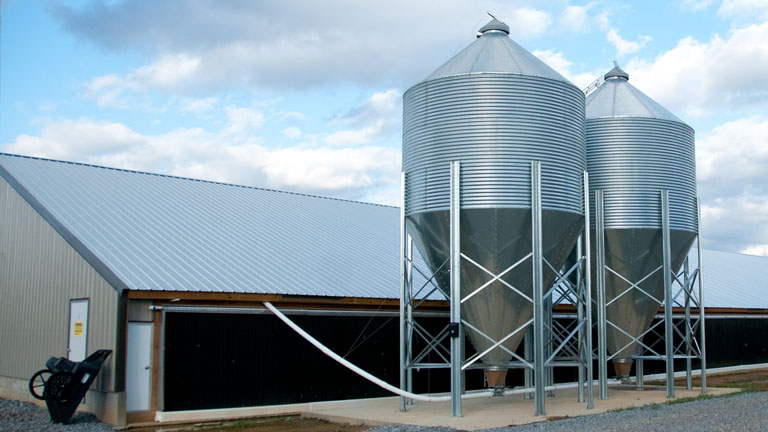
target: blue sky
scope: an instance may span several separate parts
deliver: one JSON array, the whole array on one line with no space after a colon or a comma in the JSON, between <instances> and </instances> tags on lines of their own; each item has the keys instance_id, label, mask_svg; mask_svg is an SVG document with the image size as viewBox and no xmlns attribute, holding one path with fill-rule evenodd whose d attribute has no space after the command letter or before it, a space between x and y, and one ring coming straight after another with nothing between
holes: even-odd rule
<instances>
[{"instance_id":1,"label":"blue sky","mask_svg":"<svg viewBox=\"0 0 768 432\"><path fill-rule=\"evenodd\" d=\"M609 69L616 59L630 75L630 82L696 129L699 190L703 203L706 246L718 250L768 255L768 183L764 180L768 159L768 0L688 0L675 2L463 1L283 1L145 0L110 1L4 0L0 17L0 147L1 151L397 205L399 193L402 93L469 43L488 18L488 10L511 26L511 37L582 88Z\"/></svg>"}]
</instances>

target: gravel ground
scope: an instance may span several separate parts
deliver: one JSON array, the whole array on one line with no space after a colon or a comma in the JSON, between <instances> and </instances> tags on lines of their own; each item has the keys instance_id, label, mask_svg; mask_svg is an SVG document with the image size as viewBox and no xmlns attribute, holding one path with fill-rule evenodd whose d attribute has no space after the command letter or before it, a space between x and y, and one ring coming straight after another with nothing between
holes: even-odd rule
<instances>
[{"instance_id":1,"label":"gravel ground","mask_svg":"<svg viewBox=\"0 0 768 432\"><path fill-rule=\"evenodd\" d=\"M728 397L721 397L685 403L653 405L640 408L519 426L487 429L486 432L504 432L561 431L565 432L582 431L663 431L669 432L688 431L706 432L711 431L768 431L768 392L740 394ZM368 430L374 432L406 432L419 431L448 432L454 429L442 428L421 428L410 426L381 426Z\"/></svg>"},{"instance_id":2,"label":"gravel ground","mask_svg":"<svg viewBox=\"0 0 768 432\"><path fill-rule=\"evenodd\" d=\"M591 431L666 431L670 432L694 430L700 432L726 430L730 432L747 431L768 431L768 392L756 392L685 403L653 405L640 408L519 426L490 429L486 432L572 431L576 430ZM71 424L65 425L54 424L50 422L47 410L38 407L31 403L8 400L0 398L0 431L104 432L114 430L109 426L102 423L93 415L84 413L76 413L73 417ZM413 432L418 431L441 432L450 432L456 430L447 427L427 428L405 425L395 426L389 425L368 429L372 432Z\"/></svg>"},{"instance_id":3,"label":"gravel ground","mask_svg":"<svg viewBox=\"0 0 768 432\"><path fill-rule=\"evenodd\" d=\"M80 412L74 414L70 424L64 425L51 423L47 409L41 408L31 403L4 399L0 397L0 431L42 431L65 432L99 432L114 431L111 427L99 421L94 415Z\"/></svg>"}]
</instances>

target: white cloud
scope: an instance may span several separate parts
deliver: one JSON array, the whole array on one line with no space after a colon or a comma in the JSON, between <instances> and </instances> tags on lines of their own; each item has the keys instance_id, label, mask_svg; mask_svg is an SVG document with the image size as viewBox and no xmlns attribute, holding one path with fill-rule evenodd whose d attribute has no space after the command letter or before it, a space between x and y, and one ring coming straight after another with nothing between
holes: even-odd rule
<instances>
[{"instance_id":1,"label":"white cloud","mask_svg":"<svg viewBox=\"0 0 768 432\"><path fill-rule=\"evenodd\" d=\"M571 70L572 62L566 59L562 53L551 50L536 50L532 53L577 86L582 89L586 87L601 75L599 71L584 73L573 73Z\"/></svg>"},{"instance_id":2,"label":"white cloud","mask_svg":"<svg viewBox=\"0 0 768 432\"><path fill-rule=\"evenodd\" d=\"M291 111L283 113L282 114L283 118L287 120L300 122L308 120L308 118L303 114L299 112Z\"/></svg>"},{"instance_id":3,"label":"white cloud","mask_svg":"<svg viewBox=\"0 0 768 432\"><path fill-rule=\"evenodd\" d=\"M376 138L387 136L397 131L401 120L401 99L400 92L394 88L381 92L375 93L360 106L343 115L336 117L329 123L346 127L347 128L331 133L325 139L326 143L333 145L365 144Z\"/></svg>"},{"instance_id":4,"label":"white cloud","mask_svg":"<svg viewBox=\"0 0 768 432\"><path fill-rule=\"evenodd\" d=\"M289 127L284 129L283 129L282 133L289 138L294 139L300 137L302 134L302 130L296 127Z\"/></svg>"},{"instance_id":5,"label":"white cloud","mask_svg":"<svg viewBox=\"0 0 768 432\"><path fill-rule=\"evenodd\" d=\"M716 109L731 108L740 109L751 106L759 106L768 102L768 54L768 22L732 31L727 39L715 34L708 42L701 42L689 37L680 40L674 48L661 54L652 61L634 59L628 63L626 69L630 75L630 80L639 88L672 111L683 110L692 115L704 115Z\"/></svg>"},{"instance_id":6,"label":"white cloud","mask_svg":"<svg viewBox=\"0 0 768 432\"><path fill-rule=\"evenodd\" d=\"M768 162L768 117L753 116L720 125L708 133L701 135L697 141L697 168L699 193L702 198L702 215L706 246L711 249L763 254L768 246L768 183L764 180Z\"/></svg>"},{"instance_id":7,"label":"white cloud","mask_svg":"<svg viewBox=\"0 0 768 432\"><path fill-rule=\"evenodd\" d=\"M202 114L212 110L217 102L219 101L219 97L204 97L206 98L194 99L186 99L181 101L179 109L183 112L190 112L196 114Z\"/></svg>"},{"instance_id":8,"label":"white cloud","mask_svg":"<svg viewBox=\"0 0 768 432\"><path fill-rule=\"evenodd\" d=\"M54 5L49 9L65 30L99 46L119 52L137 51L154 60L125 75L98 77L113 81L105 86L94 81L88 89L106 105L126 91L160 90L176 93L195 94L204 89L219 89L237 86L277 89L301 89L341 82L368 85L405 85L416 81L472 40L475 30L489 19L483 12L490 9L510 25L513 39L531 39L545 33L553 23L549 12L530 7L518 7L493 0L447 0L438 7L431 3L396 0L388 2L360 2L352 0L329 2L306 2L298 0L235 2L167 0L160 8L155 2L109 2L98 7Z\"/></svg>"},{"instance_id":9,"label":"white cloud","mask_svg":"<svg viewBox=\"0 0 768 432\"><path fill-rule=\"evenodd\" d=\"M380 201L385 197L396 197L399 185L400 151L391 148L370 146L350 148L330 147L308 143L280 148L266 148L253 139L242 144L226 133L212 133L199 128L181 128L157 135L143 135L120 123L79 119L52 123L43 127L39 136L22 135L5 147L5 151L20 154L81 162L225 182L309 193L396 205L398 201Z\"/></svg>"},{"instance_id":10,"label":"white cloud","mask_svg":"<svg viewBox=\"0 0 768 432\"><path fill-rule=\"evenodd\" d=\"M15 143L6 148L8 152L35 155L45 155L52 158L68 158L77 154L92 154L98 152L107 155L123 152L130 151L142 143L142 137L131 129L120 123L108 122L96 122L85 119L75 120L66 120L44 126L41 136L22 135L17 138Z\"/></svg>"},{"instance_id":11,"label":"white cloud","mask_svg":"<svg viewBox=\"0 0 768 432\"><path fill-rule=\"evenodd\" d=\"M589 31L589 20L588 11L595 4L590 2L589 4L580 6L574 5L569 5L564 8L563 11L558 18L558 27L566 31L581 33Z\"/></svg>"},{"instance_id":12,"label":"white cloud","mask_svg":"<svg viewBox=\"0 0 768 432\"><path fill-rule=\"evenodd\" d=\"M38 104L37 111L45 113L50 112L55 110L58 106L58 104L53 102L47 101L45 101Z\"/></svg>"},{"instance_id":13,"label":"white cloud","mask_svg":"<svg viewBox=\"0 0 768 432\"><path fill-rule=\"evenodd\" d=\"M627 54L632 54L640 51L648 42L652 41L652 37L645 35L638 35L637 41L626 40L620 36L617 29L611 28L606 34L606 39L612 44L613 44L617 52L617 57L620 58Z\"/></svg>"},{"instance_id":14,"label":"white cloud","mask_svg":"<svg viewBox=\"0 0 768 432\"><path fill-rule=\"evenodd\" d=\"M768 256L768 244L762 244L760 245L753 245L746 248L740 251L740 253L745 254L763 256Z\"/></svg>"},{"instance_id":15,"label":"white cloud","mask_svg":"<svg viewBox=\"0 0 768 432\"><path fill-rule=\"evenodd\" d=\"M705 9L709 7L715 0L683 0L681 5L683 9L688 10L696 11L700 11Z\"/></svg>"},{"instance_id":16,"label":"white cloud","mask_svg":"<svg viewBox=\"0 0 768 432\"><path fill-rule=\"evenodd\" d=\"M509 10L502 10L503 14L498 17L510 25L510 32L513 37L527 38L545 33L551 24L552 19L549 13L544 11L532 8L520 8Z\"/></svg>"},{"instance_id":17,"label":"white cloud","mask_svg":"<svg viewBox=\"0 0 768 432\"><path fill-rule=\"evenodd\" d=\"M224 131L228 134L233 135L237 135L257 130L262 126L264 119L263 113L259 110L250 108L236 107L226 107L225 112L228 119L228 123Z\"/></svg>"},{"instance_id":18,"label":"white cloud","mask_svg":"<svg viewBox=\"0 0 768 432\"><path fill-rule=\"evenodd\" d=\"M616 51L616 57L620 58L627 54L633 54L638 52L644 48L647 43L653 40L651 36L639 34L635 41L625 39L619 34L619 30L611 24L611 15L614 13L610 10L604 10L596 15L594 20L598 28L606 32L606 40L613 45Z\"/></svg>"},{"instance_id":19,"label":"white cloud","mask_svg":"<svg viewBox=\"0 0 768 432\"><path fill-rule=\"evenodd\" d=\"M763 255L768 245L768 196L760 196L747 193L738 195L712 200L709 204L702 205L702 227L705 248L724 251L757 254Z\"/></svg>"},{"instance_id":20,"label":"white cloud","mask_svg":"<svg viewBox=\"0 0 768 432\"><path fill-rule=\"evenodd\" d=\"M719 196L733 195L734 190L750 190L768 196L768 184L765 180L766 172L768 165L768 118L757 116L753 116L723 124L715 128L709 133L701 135L697 141L697 162L699 182L704 186L707 193Z\"/></svg>"},{"instance_id":21,"label":"white cloud","mask_svg":"<svg viewBox=\"0 0 768 432\"><path fill-rule=\"evenodd\" d=\"M122 107L126 104L119 99L123 91L126 87L122 78L114 74L110 74L97 77L88 84L86 86L84 94L87 98L95 99L100 106L117 106Z\"/></svg>"},{"instance_id":22,"label":"white cloud","mask_svg":"<svg viewBox=\"0 0 768 432\"><path fill-rule=\"evenodd\" d=\"M174 55L164 55L152 64L141 67L124 75L110 74L97 77L85 86L84 96L97 100L99 106L111 106L121 108L128 108L130 104L123 95L127 89L136 92L142 92L154 90L160 90L172 92L177 92L189 85L197 70L202 60L198 57L194 57L184 54L176 54Z\"/></svg>"},{"instance_id":23,"label":"white cloud","mask_svg":"<svg viewBox=\"0 0 768 432\"><path fill-rule=\"evenodd\" d=\"M611 28L610 17L612 15L611 11L605 10L596 15L595 20L598 26L601 30L606 31Z\"/></svg>"},{"instance_id":24,"label":"white cloud","mask_svg":"<svg viewBox=\"0 0 768 432\"><path fill-rule=\"evenodd\" d=\"M353 145L364 144L370 141L378 135L379 129L375 126L369 126L364 128L352 130L343 130L331 133L325 138L325 142L329 144L338 146L341 145Z\"/></svg>"},{"instance_id":25,"label":"white cloud","mask_svg":"<svg viewBox=\"0 0 768 432\"><path fill-rule=\"evenodd\" d=\"M201 62L201 58L181 53L182 54L164 55L152 64L138 68L137 70L127 75L125 79L130 86L136 87L142 89L153 89L157 88L168 89L174 89L182 86L191 78L196 74Z\"/></svg>"},{"instance_id":26,"label":"white cloud","mask_svg":"<svg viewBox=\"0 0 768 432\"><path fill-rule=\"evenodd\" d=\"M532 53L551 67L560 73L565 76L568 72L573 63L564 57L563 53L555 51L551 49L549 50L534 50Z\"/></svg>"},{"instance_id":27,"label":"white cloud","mask_svg":"<svg viewBox=\"0 0 768 432\"><path fill-rule=\"evenodd\" d=\"M263 171L272 182L310 190L342 190L373 187L382 180L381 174L391 175L387 182L394 183L391 179L396 179L400 164L400 152L392 148L374 147L348 148L321 148L307 149L294 147L272 151L266 155Z\"/></svg>"},{"instance_id":28,"label":"white cloud","mask_svg":"<svg viewBox=\"0 0 768 432\"><path fill-rule=\"evenodd\" d=\"M724 0L719 8L718 13L721 17L733 19L763 20L768 19L768 0Z\"/></svg>"}]
</instances>

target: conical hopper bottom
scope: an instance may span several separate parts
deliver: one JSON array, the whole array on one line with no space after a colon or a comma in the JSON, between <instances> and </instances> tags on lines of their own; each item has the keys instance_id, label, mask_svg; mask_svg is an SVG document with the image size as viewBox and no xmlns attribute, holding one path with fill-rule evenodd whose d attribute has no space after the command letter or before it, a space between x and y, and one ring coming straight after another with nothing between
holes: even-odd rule
<instances>
[{"instance_id":1,"label":"conical hopper bottom","mask_svg":"<svg viewBox=\"0 0 768 432\"><path fill-rule=\"evenodd\" d=\"M531 209L503 209L473 209L461 210L461 252L495 275L499 274L531 252ZM532 303L499 281L495 281L461 305L462 318L479 331L463 326L477 352L484 352L495 344L480 332L498 342L532 318ZM450 257L450 225L448 210L420 213L408 216L409 231L413 234L415 243L433 272ZM544 210L542 214L543 234L543 255L556 268L560 268L574 245L581 231L583 216L559 211ZM494 277L463 258L461 266L461 293L464 298ZM500 278L527 296L532 299L531 259L528 259ZM511 358L510 354L497 346L482 358L483 363L490 369L506 369ZM439 285L446 293L450 292L449 270L447 265L435 276ZM503 346L512 352L516 350L524 335L525 331L521 330L504 341ZM554 281L554 274L546 268L544 274L545 291Z\"/></svg>"},{"instance_id":2,"label":"conical hopper bottom","mask_svg":"<svg viewBox=\"0 0 768 432\"><path fill-rule=\"evenodd\" d=\"M606 307L606 318L636 339L648 329L664 298L663 271L659 270L638 285L644 291L654 298L652 298L637 289L633 289L622 295L630 286L627 282L610 272L606 272L606 305L621 294L621 297ZM662 233L661 229L606 229L605 234L605 264L634 284L663 264ZM632 339L608 324L606 331L607 349L611 355L619 352L613 361L629 361L639 346L636 342L630 343ZM688 231L672 230L670 234L671 265L674 271L679 270L697 234ZM593 267L593 289L596 279ZM597 295L593 290L593 298ZM592 237L594 246L594 231Z\"/></svg>"}]
</instances>

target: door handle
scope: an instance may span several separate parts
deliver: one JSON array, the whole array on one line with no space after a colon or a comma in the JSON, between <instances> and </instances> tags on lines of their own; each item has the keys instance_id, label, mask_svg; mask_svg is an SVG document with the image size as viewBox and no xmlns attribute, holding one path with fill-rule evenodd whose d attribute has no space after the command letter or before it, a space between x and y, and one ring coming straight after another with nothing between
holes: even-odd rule
<instances>
[{"instance_id":1,"label":"door handle","mask_svg":"<svg viewBox=\"0 0 768 432\"><path fill-rule=\"evenodd\" d=\"M150 368L150 366L145 366L144 368L145 370L149 370Z\"/></svg>"}]
</instances>

